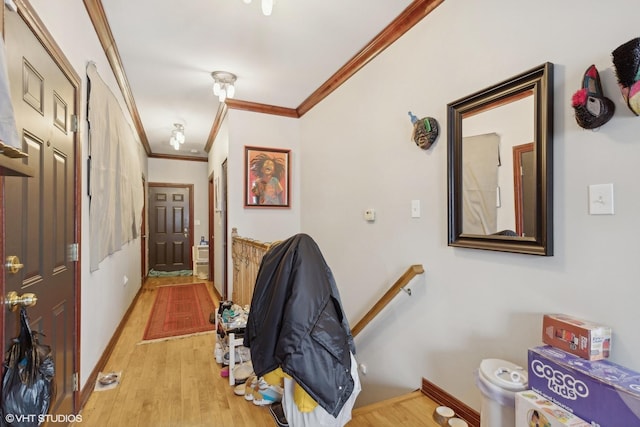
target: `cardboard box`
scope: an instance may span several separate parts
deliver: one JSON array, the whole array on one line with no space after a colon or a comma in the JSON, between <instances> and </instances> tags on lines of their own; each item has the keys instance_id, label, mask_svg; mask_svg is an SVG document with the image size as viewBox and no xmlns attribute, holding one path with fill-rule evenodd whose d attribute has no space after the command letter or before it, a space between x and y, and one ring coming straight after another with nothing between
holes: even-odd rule
<instances>
[{"instance_id":1,"label":"cardboard box","mask_svg":"<svg viewBox=\"0 0 640 427\"><path fill-rule=\"evenodd\" d=\"M594 427L623 427L640 426L640 373L631 370L607 360L589 361L550 346L543 346L528 349L528 373L529 387L539 394L588 422L592 422Z\"/></svg>"},{"instance_id":2,"label":"cardboard box","mask_svg":"<svg viewBox=\"0 0 640 427\"><path fill-rule=\"evenodd\" d=\"M516 393L515 398L516 422L515 427L593 427L589 423L571 413L531 390Z\"/></svg>"},{"instance_id":3,"label":"cardboard box","mask_svg":"<svg viewBox=\"0 0 640 427\"><path fill-rule=\"evenodd\" d=\"M609 357L611 341L611 328L598 324L563 314L546 314L543 318L543 329L542 338L544 343L571 353L588 360L599 360Z\"/></svg>"}]
</instances>

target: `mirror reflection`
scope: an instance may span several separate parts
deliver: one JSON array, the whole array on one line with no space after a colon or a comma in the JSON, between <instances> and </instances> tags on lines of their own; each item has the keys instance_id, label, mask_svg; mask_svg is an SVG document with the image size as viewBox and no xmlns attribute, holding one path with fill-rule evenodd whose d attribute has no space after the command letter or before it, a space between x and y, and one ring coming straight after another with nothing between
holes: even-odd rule
<instances>
[{"instance_id":1,"label":"mirror reflection","mask_svg":"<svg viewBox=\"0 0 640 427\"><path fill-rule=\"evenodd\" d=\"M488 107L482 111L472 111L462 115L462 190L463 194L462 219L462 233L478 235L529 236L535 235L535 197L532 197L536 181L533 154L535 133L534 126L535 109L533 93L529 91L515 100L508 99L498 105Z\"/></svg>"},{"instance_id":2,"label":"mirror reflection","mask_svg":"<svg viewBox=\"0 0 640 427\"><path fill-rule=\"evenodd\" d=\"M464 247L551 256L553 252L552 142L553 94L552 63L546 63L540 66L449 104L448 109L448 133L449 245Z\"/></svg>"}]
</instances>

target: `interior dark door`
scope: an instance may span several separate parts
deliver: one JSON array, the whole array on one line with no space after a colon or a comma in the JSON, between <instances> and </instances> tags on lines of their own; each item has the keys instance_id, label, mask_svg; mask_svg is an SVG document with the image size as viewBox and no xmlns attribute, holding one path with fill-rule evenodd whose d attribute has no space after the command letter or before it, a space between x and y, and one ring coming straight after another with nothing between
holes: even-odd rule
<instances>
[{"instance_id":1,"label":"interior dark door","mask_svg":"<svg viewBox=\"0 0 640 427\"><path fill-rule=\"evenodd\" d=\"M536 193L536 180L535 159L533 150L532 150L522 153L522 168L523 172L522 176L523 184L523 236L535 237L537 228L536 221L536 201L535 197Z\"/></svg>"},{"instance_id":2,"label":"interior dark door","mask_svg":"<svg viewBox=\"0 0 640 427\"><path fill-rule=\"evenodd\" d=\"M513 147L514 175L515 206L516 226L516 233L520 236L524 236L535 237L537 227L536 220L536 177L534 147L533 143L529 143Z\"/></svg>"},{"instance_id":3,"label":"interior dark door","mask_svg":"<svg viewBox=\"0 0 640 427\"><path fill-rule=\"evenodd\" d=\"M148 274L147 263L147 243L146 206L146 181L143 177L142 181L143 195L143 199L145 202L143 205L141 227L141 274L142 284L146 279Z\"/></svg>"},{"instance_id":4,"label":"interior dark door","mask_svg":"<svg viewBox=\"0 0 640 427\"><path fill-rule=\"evenodd\" d=\"M192 269L192 256L191 249L193 245L192 219L193 205L192 195L193 191L193 185L164 184L149 183L149 263L151 268L157 271L169 271L188 270Z\"/></svg>"},{"instance_id":5,"label":"interior dark door","mask_svg":"<svg viewBox=\"0 0 640 427\"><path fill-rule=\"evenodd\" d=\"M5 210L4 249L6 256L18 256L24 267L13 273L7 268L4 279L5 292L35 293L38 299L37 304L28 308L32 329L44 334L40 342L52 346L55 363L55 398L51 405L51 414L74 414L74 382L76 346L75 328L77 320L75 302L76 265L71 256L76 236L77 213L75 204L76 184L76 159L74 131L72 127L72 116L76 110L76 88L23 20L15 13L6 12L5 17L5 39L12 100L23 151L30 156L24 161L35 170L35 176L31 178L8 177L4 181L4 206ZM17 333L17 312L7 313L4 331L4 343L6 347Z\"/></svg>"}]
</instances>

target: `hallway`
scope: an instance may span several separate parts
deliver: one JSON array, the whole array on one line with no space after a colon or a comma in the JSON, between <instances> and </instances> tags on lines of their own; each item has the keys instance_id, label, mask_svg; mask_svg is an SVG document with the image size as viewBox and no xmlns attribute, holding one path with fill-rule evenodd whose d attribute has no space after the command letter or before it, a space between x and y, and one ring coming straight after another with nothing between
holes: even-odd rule
<instances>
[{"instance_id":1,"label":"hallway","mask_svg":"<svg viewBox=\"0 0 640 427\"><path fill-rule=\"evenodd\" d=\"M171 284L202 282L191 276L177 277L148 278L144 285L103 372L122 372L120 384L114 389L93 392L81 412L82 421L74 424L78 427L205 427L272 427L276 425L267 408L256 406L235 395L226 378L220 376L221 366L216 363L213 353L215 342L215 333L146 344L140 344L158 287ZM430 417L437 404L417 391L390 400L360 408L354 409L352 421L347 424L351 427L401 425L405 427L438 426ZM219 305L219 299L212 291L211 281L207 283L215 304Z\"/></svg>"},{"instance_id":2,"label":"hallway","mask_svg":"<svg viewBox=\"0 0 640 427\"><path fill-rule=\"evenodd\" d=\"M157 286L170 284L200 282L196 277L151 278L146 281L112 354L109 358L103 372L122 372L121 382L116 389L93 392L81 412L82 422L76 425L84 427L121 427L125 426L184 427L213 426L236 427L254 426L258 427L267 426L272 427L274 423L266 407L258 407L234 394L226 379L220 376L220 365L216 363L213 353L215 342L215 333L199 335L192 337L139 345L153 304ZM214 302L218 305L218 298L212 293ZM211 282L207 282L209 289L211 293Z\"/></svg>"}]
</instances>

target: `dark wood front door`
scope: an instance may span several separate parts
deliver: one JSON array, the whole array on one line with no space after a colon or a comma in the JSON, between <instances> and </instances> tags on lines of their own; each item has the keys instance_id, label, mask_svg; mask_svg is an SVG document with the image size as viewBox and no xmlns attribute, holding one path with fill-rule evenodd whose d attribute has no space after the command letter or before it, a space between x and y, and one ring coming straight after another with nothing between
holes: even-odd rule
<instances>
[{"instance_id":1,"label":"dark wood front door","mask_svg":"<svg viewBox=\"0 0 640 427\"><path fill-rule=\"evenodd\" d=\"M5 12L5 38L11 95L23 151L30 156L24 161L35 170L35 176L30 178L7 177L4 181L3 202L5 216L4 233L4 255L19 257L23 267L16 272L6 269L4 274L5 292L35 293L38 299L36 305L27 309L32 329L42 333L41 342L51 346L55 364L55 383L56 393L50 409L51 414L69 415L74 413L74 376L77 371L77 321L76 296L77 266L72 255L77 237L78 212L76 201L77 190L76 136L71 122L77 110L78 81L64 72L24 20L17 13ZM17 333L19 311L6 313L3 341L6 349Z\"/></svg>"},{"instance_id":2,"label":"dark wood front door","mask_svg":"<svg viewBox=\"0 0 640 427\"><path fill-rule=\"evenodd\" d=\"M193 185L165 184L149 183L149 263L151 268L157 271L169 271L188 270L192 269L192 256L191 249L193 245L192 217L193 207Z\"/></svg>"}]
</instances>

